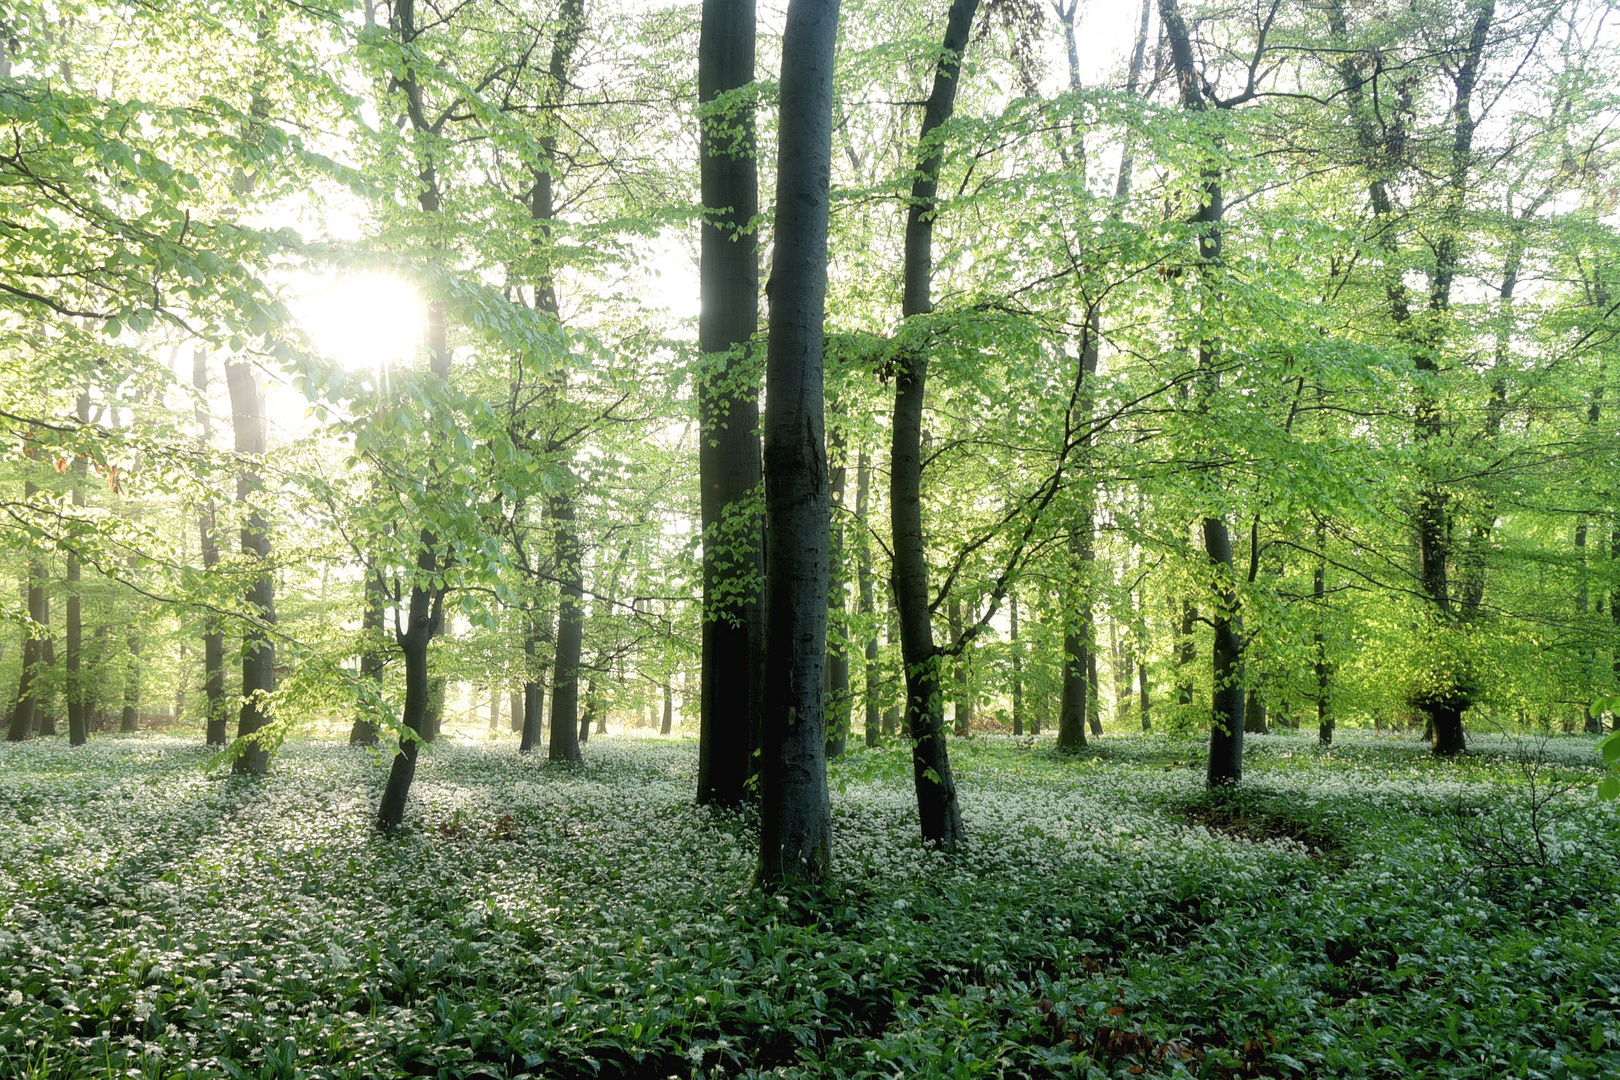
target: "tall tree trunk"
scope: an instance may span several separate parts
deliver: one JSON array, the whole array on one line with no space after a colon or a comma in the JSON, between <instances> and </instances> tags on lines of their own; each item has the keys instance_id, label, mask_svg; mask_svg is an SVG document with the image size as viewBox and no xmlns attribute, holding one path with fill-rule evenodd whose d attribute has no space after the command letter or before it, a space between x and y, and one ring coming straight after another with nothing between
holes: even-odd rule
<instances>
[{"instance_id":1,"label":"tall tree trunk","mask_svg":"<svg viewBox=\"0 0 1620 1080\"><path fill-rule=\"evenodd\" d=\"M1211 787L1235 784L1241 780L1244 708L1242 624L1233 566L1229 528L1223 516L1206 515L1202 522L1205 552L1215 571L1214 601L1210 622L1213 629L1211 733L1207 780ZM1204 76L1195 61L1192 42L1176 0L1160 0L1160 13L1180 89L1183 110L1202 114L1220 105L1204 97ZM1205 168L1201 206L1193 221L1200 229L1198 237L1200 276L1218 274L1222 259L1222 224L1224 209L1221 171L1215 164ZM1219 392L1218 362L1220 346L1217 339L1205 332L1199 346L1199 368L1203 372L1206 395ZM1204 280L1204 305L1220 303L1218 285Z\"/></svg>"},{"instance_id":2,"label":"tall tree trunk","mask_svg":"<svg viewBox=\"0 0 1620 1080\"><path fill-rule=\"evenodd\" d=\"M205 743L210 746L225 746L228 741L228 706L225 689L223 621L217 614L205 614L203 639L205 716ZM212 415L208 397L209 382L206 352L200 349L193 349L193 385L198 395L194 415L199 446L206 451L213 446ZM199 529L201 556L205 574L211 574L219 562L215 507L211 499L205 499L199 511Z\"/></svg>"},{"instance_id":3,"label":"tall tree trunk","mask_svg":"<svg viewBox=\"0 0 1620 1080\"><path fill-rule=\"evenodd\" d=\"M828 732L827 757L839 757L846 749L852 713L847 648L847 605L845 573L843 568L845 534L843 516L847 479L845 438L841 426L835 423L828 430L829 491L830 513L828 567L829 584L826 677L826 701Z\"/></svg>"},{"instance_id":4,"label":"tall tree trunk","mask_svg":"<svg viewBox=\"0 0 1620 1080\"><path fill-rule=\"evenodd\" d=\"M81 564L75 552L69 551L66 563L67 597L65 618L66 648L66 670L65 693L69 724L70 745L79 746L87 743L89 730L88 696L82 669L82 627ZM85 506L85 483L87 464L83 455L76 455L71 470L71 502L76 509ZM90 404L88 392L80 392L76 402L76 416L81 427L88 426Z\"/></svg>"},{"instance_id":5,"label":"tall tree trunk","mask_svg":"<svg viewBox=\"0 0 1620 1080\"><path fill-rule=\"evenodd\" d=\"M871 463L869 454L863 449L858 453L856 508L857 530L856 550L858 562L859 608L864 634L864 669L863 692L865 745L872 748L880 743L879 646L878 629L875 623L875 576L872 566L869 526Z\"/></svg>"},{"instance_id":6,"label":"tall tree trunk","mask_svg":"<svg viewBox=\"0 0 1620 1080\"><path fill-rule=\"evenodd\" d=\"M967 654L963 652L956 657L952 667L952 674L955 687L953 706L954 717L953 734L959 737L965 737L971 733L972 712ZM963 620L960 599L953 595L948 606L948 624L953 640L960 640L963 633Z\"/></svg>"},{"instance_id":7,"label":"tall tree trunk","mask_svg":"<svg viewBox=\"0 0 1620 1080\"><path fill-rule=\"evenodd\" d=\"M1326 616L1326 521L1319 518L1316 527L1316 539L1319 555L1313 574L1313 595L1316 605L1316 623L1313 636L1314 652L1314 672L1316 683L1316 701L1319 741L1323 746L1331 745L1334 736L1335 722L1331 705L1331 668L1327 655L1325 632Z\"/></svg>"},{"instance_id":8,"label":"tall tree trunk","mask_svg":"<svg viewBox=\"0 0 1620 1080\"><path fill-rule=\"evenodd\" d=\"M666 736L672 734L673 720L673 691L671 683L667 682L662 686L663 698L663 704L660 734Z\"/></svg>"},{"instance_id":9,"label":"tall tree trunk","mask_svg":"<svg viewBox=\"0 0 1620 1080\"><path fill-rule=\"evenodd\" d=\"M556 524L556 545L558 572L561 582L550 719L548 760L578 764L582 759L578 739L578 684L583 642L584 614L582 554L575 526L573 502L571 496L557 496L551 501L551 515Z\"/></svg>"},{"instance_id":10,"label":"tall tree trunk","mask_svg":"<svg viewBox=\"0 0 1620 1080\"><path fill-rule=\"evenodd\" d=\"M1147 732L1151 730L1150 673L1149 665L1145 657L1138 663L1139 693L1139 711L1142 731Z\"/></svg>"},{"instance_id":11,"label":"tall tree trunk","mask_svg":"<svg viewBox=\"0 0 1620 1080\"><path fill-rule=\"evenodd\" d=\"M595 679L587 680L587 685L584 702L581 710L578 737L579 743L583 746L589 739L598 708Z\"/></svg>"},{"instance_id":12,"label":"tall tree trunk","mask_svg":"<svg viewBox=\"0 0 1620 1080\"><path fill-rule=\"evenodd\" d=\"M509 705L509 726L511 731L515 733L521 733L524 728L525 709L523 692L510 693L508 701Z\"/></svg>"},{"instance_id":13,"label":"tall tree trunk","mask_svg":"<svg viewBox=\"0 0 1620 1080\"><path fill-rule=\"evenodd\" d=\"M704 122L700 142L701 187L705 216L701 237L699 344L709 367L698 383L700 507L704 547L697 803L732 807L745 801L759 746L764 654L763 535L756 502L762 477L759 425L759 388L747 346L757 328L759 277L757 235L751 222L758 210L757 172L752 101L731 114ZM704 105L755 80L755 0L704 0L699 47L699 99Z\"/></svg>"},{"instance_id":14,"label":"tall tree trunk","mask_svg":"<svg viewBox=\"0 0 1620 1080\"><path fill-rule=\"evenodd\" d=\"M401 716L403 730L379 804L377 826L386 832L400 826L413 780L428 708L429 680L428 651L432 640L442 628L444 585L434 579L442 570L437 553L439 537L426 526L419 531L416 572L412 577L402 626L396 614L395 639L404 662L405 692ZM449 385L451 358L448 340L447 309L443 300L430 300L426 306L426 338L430 375L441 385ZM440 194L431 160L419 174L422 186L418 199L421 212L432 220L441 211ZM417 32L409 17L400 19L399 34L407 46L414 41ZM421 100L414 73L408 68L404 80L406 97ZM402 4L397 10L409 13L411 7Z\"/></svg>"},{"instance_id":15,"label":"tall tree trunk","mask_svg":"<svg viewBox=\"0 0 1620 1080\"><path fill-rule=\"evenodd\" d=\"M545 687L540 677L542 666L539 656L539 645L550 637L550 616L548 612L525 609L524 636L525 677L522 694L523 712L519 754L529 754L541 743L542 719L544 713Z\"/></svg>"},{"instance_id":16,"label":"tall tree trunk","mask_svg":"<svg viewBox=\"0 0 1620 1080\"><path fill-rule=\"evenodd\" d=\"M1175 657L1177 680L1176 685L1178 705L1186 707L1194 704L1194 688L1192 666L1197 660L1196 640L1194 636L1198 614L1196 605L1186 596L1180 600L1180 619L1177 629Z\"/></svg>"},{"instance_id":17,"label":"tall tree trunk","mask_svg":"<svg viewBox=\"0 0 1620 1080\"><path fill-rule=\"evenodd\" d=\"M1012 733L1016 737L1020 737L1024 734L1023 707L1023 685L1022 654L1019 636L1019 611L1017 590L1009 590L1009 614L1011 666Z\"/></svg>"},{"instance_id":18,"label":"tall tree trunk","mask_svg":"<svg viewBox=\"0 0 1620 1080\"><path fill-rule=\"evenodd\" d=\"M782 42L774 268L771 282L764 433L767 552L767 631L762 765L759 881L764 885L825 880L831 864L831 817L825 757L824 676L829 518L823 394L823 336L830 187L832 84L839 0L790 0Z\"/></svg>"},{"instance_id":19,"label":"tall tree trunk","mask_svg":"<svg viewBox=\"0 0 1620 1080\"><path fill-rule=\"evenodd\" d=\"M1066 627L1064 632L1060 706L1057 745L1060 752L1077 752L1087 746L1087 712L1090 699L1088 669L1089 665L1088 628L1081 609L1069 610L1065 604ZM1068 551L1072 565L1079 566L1083 561L1083 542L1079 531L1074 531L1069 536Z\"/></svg>"},{"instance_id":20,"label":"tall tree trunk","mask_svg":"<svg viewBox=\"0 0 1620 1080\"><path fill-rule=\"evenodd\" d=\"M362 617L362 652L360 662L360 676L372 684L372 690L380 702L383 691L383 682L386 666L386 656L383 650L384 613L386 598L386 584L376 567L368 567L364 587L364 605ZM375 746L378 740L378 730L367 707L362 704L352 725L349 742L355 746Z\"/></svg>"},{"instance_id":21,"label":"tall tree trunk","mask_svg":"<svg viewBox=\"0 0 1620 1080\"><path fill-rule=\"evenodd\" d=\"M944 850L954 850L961 838L961 816L943 728L941 688L941 652L933 638L927 562L921 512L922 434L929 356L922 344L901 351L897 359L895 404L891 429L890 506L894 550L893 585L900 618L905 686L906 734L912 745L914 783L924 844ZM951 0L941 53L918 139L920 161L913 182L905 235L903 314L908 319L932 313L932 235L943 146L934 133L953 114L960 67L979 0Z\"/></svg>"},{"instance_id":22,"label":"tall tree trunk","mask_svg":"<svg viewBox=\"0 0 1620 1080\"><path fill-rule=\"evenodd\" d=\"M22 741L33 737L42 711L42 677L44 673L44 647L48 634L47 619L45 615L45 567L36 550L27 563L26 594L30 624L25 633L18 693L14 705L12 723L8 733L8 741ZM39 451L33 436L29 435L24 442L24 456L30 469L39 461ZM24 482L24 505L31 508L38 494L38 487L29 479Z\"/></svg>"},{"instance_id":23,"label":"tall tree trunk","mask_svg":"<svg viewBox=\"0 0 1620 1080\"><path fill-rule=\"evenodd\" d=\"M240 460L236 495L245 510L240 537L241 552L261 570L247 589L246 602L252 618L242 636L242 704L238 715L237 736L243 747L232 768L237 773L262 774L268 767L269 749L259 734L270 722L266 699L275 689L275 654L268 630L275 625L274 583L268 567L271 551L269 528L260 500L264 486L257 467L266 450L267 435L263 396L253 367L245 363L226 364L227 385L232 406L235 449Z\"/></svg>"}]
</instances>

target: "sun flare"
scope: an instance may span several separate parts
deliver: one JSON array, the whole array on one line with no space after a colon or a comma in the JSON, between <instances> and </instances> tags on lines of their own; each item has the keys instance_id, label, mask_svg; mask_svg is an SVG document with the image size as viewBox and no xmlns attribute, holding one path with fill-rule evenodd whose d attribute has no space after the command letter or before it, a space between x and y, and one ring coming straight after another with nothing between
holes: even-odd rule
<instances>
[{"instance_id":1,"label":"sun flare","mask_svg":"<svg viewBox=\"0 0 1620 1080\"><path fill-rule=\"evenodd\" d=\"M314 280L297 305L299 321L320 351L349 370L378 369L407 362L413 357L420 341L423 318L422 302L413 285L393 275L377 272L366 272Z\"/></svg>"}]
</instances>

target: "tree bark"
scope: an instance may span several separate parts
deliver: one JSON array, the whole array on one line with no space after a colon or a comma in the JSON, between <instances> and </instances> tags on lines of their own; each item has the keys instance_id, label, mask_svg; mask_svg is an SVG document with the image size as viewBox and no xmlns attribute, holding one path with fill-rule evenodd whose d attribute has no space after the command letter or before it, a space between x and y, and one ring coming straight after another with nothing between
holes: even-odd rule
<instances>
[{"instance_id":1,"label":"tree bark","mask_svg":"<svg viewBox=\"0 0 1620 1080\"><path fill-rule=\"evenodd\" d=\"M264 487L256 466L266 451L267 436L263 397L254 369L247 363L226 364L227 385L232 407L235 449L240 461L236 495L245 510L240 537L241 552L261 569L247 590L246 601L251 618L244 631L242 645L242 704L238 715L237 738L243 745L232 770L242 774L262 774L268 767L269 749L260 734L270 721L266 699L275 689L275 652L267 629L275 625L274 583L268 567L271 551L269 528L263 508L258 502Z\"/></svg>"},{"instance_id":2,"label":"tree bark","mask_svg":"<svg viewBox=\"0 0 1620 1080\"><path fill-rule=\"evenodd\" d=\"M582 557L575 523L573 499L562 494L551 501L551 515L556 524L556 546L558 573L561 582L551 706L548 757L552 761L577 763L582 760L578 738L578 682L583 643L584 611Z\"/></svg>"},{"instance_id":3,"label":"tree bark","mask_svg":"<svg viewBox=\"0 0 1620 1080\"><path fill-rule=\"evenodd\" d=\"M666 736L672 734L673 718L673 696L672 685L667 682L662 686L663 696L662 718L660 728L660 735Z\"/></svg>"},{"instance_id":4,"label":"tree bark","mask_svg":"<svg viewBox=\"0 0 1620 1080\"><path fill-rule=\"evenodd\" d=\"M968 655L965 651L956 655L952 668L952 674L955 685L953 734L960 738L971 734L972 716L972 706ZM948 609L948 624L953 641L959 641L963 633L963 616L959 598L952 596Z\"/></svg>"},{"instance_id":5,"label":"tree bark","mask_svg":"<svg viewBox=\"0 0 1620 1080\"><path fill-rule=\"evenodd\" d=\"M1313 595L1317 608L1313 641L1315 653L1314 668L1319 741L1323 746L1332 745L1335 729L1335 721L1331 706L1331 667L1328 660L1325 635L1326 609L1326 532L1325 521L1319 519L1316 528L1316 543L1320 554L1313 573Z\"/></svg>"},{"instance_id":6,"label":"tree bark","mask_svg":"<svg viewBox=\"0 0 1620 1080\"><path fill-rule=\"evenodd\" d=\"M899 611L906 690L905 708L907 735L912 744L914 781L923 843L944 850L954 850L961 838L961 816L943 729L941 689L941 653L933 638L925 542L921 514L922 431L929 358L925 347L919 344L902 350L897 358L895 407L891 429L890 504L894 550L893 567L894 590ZM952 0L941 52L918 138L920 163L913 182L905 235L903 314L908 319L931 313L932 239L939 171L943 162L943 147L935 133L953 114L962 60L979 0Z\"/></svg>"},{"instance_id":7,"label":"tree bark","mask_svg":"<svg viewBox=\"0 0 1620 1080\"><path fill-rule=\"evenodd\" d=\"M700 506L704 543L697 803L736 807L744 801L760 744L759 721L763 689L764 603L759 584L763 569L763 534L756 501L762 477L759 425L759 383L749 345L758 323L759 265L754 216L759 212L753 105L748 101L720 122L703 124L700 146L701 184L705 218L701 231L699 345L710 367L698 381ZM699 101L704 104L753 83L755 70L755 0L704 0L699 47Z\"/></svg>"},{"instance_id":8,"label":"tree bark","mask_svg":"<svg viewBox=\"0 0 1620 1080\"><path fill-rule=\"evenodd\" d=\"M827 754L829 758L842 755L846 749L852 714L847 646L847 603L844 564L844 526L843 517L847 480L845 439L841 427L835 423L828 431L829 495L830 508L828 568L829 583L826 676L826 702L828 730Z\"/></svg>"},{"instance_id":9,"label":"tree bark","mask_svg":"<svg viewBox=\"0 0 1620 1080\"><path fill-rule=\"evenodd\" d=\"M1202 524L1206 554L1215 571L1215 604L1209 620L1213 628L1211 733L1207 777L1210 787L1236 784L1241 780L1244 707L1242 626L1233 567L1229 529L1223 516L1205 515ZM1160 13L1180 89L1183 110L1198 113L1223 106L1205 97L1203 74L1196 64L1192 43L1177 0L1160 0ZM1200 274L1217 272L1222 262L1222 222L1224 215L1222 177L1218 166L1206 166L1200 209L1193 220L1200 229L1198 240ZM1219 376L1216 367L1220 346L1216 339L1206 335L1199 345L1199 365L1208 395L1219 391ZM1205 281L1205 303L1218 303L1218 290Z\"/></svg>"},{"instance_id":10,"label":"tree bark","mask_svg":"<svg viewBox=\"0 0 1620 1080\"><path fill-rule=\"evenodd\" d=\"M364 605L362 617L362 650L360 662L360 678L370 681L379 700L382 694L382 686L386 665L386 657L381 648L381 639L384 628L384 609L386 598L386 585L376 568L368 567L364 587ZM368 710L362 705L352 725L349 741L352 746L376 746L378 739L378 730Z\"/></svg>"},{"instance_id":11,"label":"tree bark","mask_svg":"<svg viewBox=\"0 0 1620 1080\"><path fill-rule=\"evenodd\" d=\"M1009 590L1009 613L1011 669L1012 732L1015 737L1020 737L1024 734L1023 711L1023 680L1021 647L1019 639L1019 611L1017 590Z\"/></svg>"},{"instance_id":12,"label":"tree bark","mask_svg":"<svg viewBox=\"0 0 1620 1080\"><path fill-rule=\"evenodd\" d=\"M872 567L869 525L871 463L869 454L863 449L858 453L856 507L857 529L856 553L858 561L859 611L865 636L863 693L864 715L864 737L866 746L875 747L880 743L879 651L878 630L875 622L875 575Z\"/></svg>"},{"instance_id":13,"label":"tree bark","mask_svg":"<svg viewBox=\"0 0 1620 1080\"><path fill-rule=\"evenodd\" d=\"M203 640L205 717L205 743L210 746L225 746L228 741L228 706L225 693L223 622L218 615L210 613L205 616ZM208 369L206 353L199 349L193 349L193 384L198 396L194 414L199 446L206 451L213 443L212 415L208 398ZM206 499L199 511L199 529L201 556L205 574L212 574L219 561L215 507L211 499Z\"/></svg>"},{"instance_id":14,"label":"tree bark","mask_svg":"<svg viewBox=\"0 0 1620 1080\"><path fill-rule=\"evenodd\" d=\"M66 670L65 693L69 724L70 746L82 746L88 741L89 725L88 695L82 670L82 625L81 564L75 552L69 551L66 562L67 597L65 618L66 648ZM71 501L75 509L85 506L85 483L87 464L83 455L76 455L72 468ZM89 425L89 392L80 392L76 404L76 416L81 426Z\"/></svg>"},{"instance_id":15,"label":"tree bark","mask_svg":"<svg viewBox=\"0 0 1620 1080\"><path fill-rule=\"evenodd\" d=\"M789 0L782 45L774 271L767 293L770 299L764 440L767 547L767 631L762 768L759 881L766 887L792 882L819 883L828 876L831 853L831 817L825 758L824 676L829 518L823 394L823 339L830 177L832 85L839 0Z\"/></svg>"}]
</instances>

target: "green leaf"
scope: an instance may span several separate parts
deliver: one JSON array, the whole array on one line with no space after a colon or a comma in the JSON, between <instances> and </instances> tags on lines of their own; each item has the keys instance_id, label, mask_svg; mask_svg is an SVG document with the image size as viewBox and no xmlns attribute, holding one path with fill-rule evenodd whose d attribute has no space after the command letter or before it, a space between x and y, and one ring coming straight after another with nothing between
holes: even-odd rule
<instances>
[{"instance_id":1,"label":"green leaf","mask_svg":"<svg viewBox=\"0 0 1620 1080\"><path fill-rule=\"evenodd\" d=\"M1606 800L1614 800L1620 797L1620 777L1612 776L1603 779L1597 786L1597 793L1600 798Z\"/></svg>"}]
</instances>

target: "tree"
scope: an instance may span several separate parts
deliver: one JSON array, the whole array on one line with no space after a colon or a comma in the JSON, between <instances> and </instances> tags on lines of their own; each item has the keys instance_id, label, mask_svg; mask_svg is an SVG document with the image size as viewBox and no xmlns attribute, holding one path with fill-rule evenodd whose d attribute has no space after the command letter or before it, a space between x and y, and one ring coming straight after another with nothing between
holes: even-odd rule
<instances>
[{"instance_id":1,"label":"tree","mask_svg":"<svg viewBox=\"0 0 1620 1080\"><path fill-rule=\"evenodd\" d=\"M699 348L708 357L696 383L700 431L698 458L703 556L703 609L697 802L731 807L742 802L760 740L758 723L763 693L763 595L758 584L764 560L756 495L762 478L757 375L749 346L757 326L759 268L754 218L758 211L753 92L756 23L754 0L704 0L699 48L700 166L704 218L701 228Z\"/></svg>"},{"instance_id":2,"label":"tree","mask_svg":"<svg viewBox=\"0 0 1620 1080\"><path fill-rule=\"evenodd\" d=\"M763 438L766 527L769 537L766 565L766 646L759 880L765 887L823 881L831 865L831 814L826 774L824 680L829 512L823 393L823 334L832 135L832 86L839 0L790 0L783 37L776 202L775 257L767 293L770 303Z\"/></svg>"},{"instance_id":3,"label":"tree","mask_svg":"<svg viewBox=\"0 0 1620 1080\"><path fill-rule=\"evenodd\" d=\"M924 844L954 850L960 838L961 818L943 729L940 649L934 641L921 501L923 416L929 361L925 336L901 348L897 360L890 463L890 505L893 539L893 585L899 614L905 681L905 733L912 746L913 774ZM953 0L919 139L920 160L912 186L906 226L903 315L911 320L931 313L932 241L939 170L943 157L941 129L954 111L959 72L979 0Z\"/></svg>"},{"instance_id":4,"label":"tree","mask_svg":"<svg viewBox=\"0 0 1620 1080\"><path fill-rule=\"evenodd\" d=\"M270 571L271 542L268 522L259 501L264 487L258 465L266 451L267 435L263 396L255 369L248 363L234 362L226 364L236 451L240 459L236 498L244 513L240 537L241 550L255 568L245 598L249 621L242 643L242 689L236 736L241 748L232 769L239 773L261 774L267 770L270 750L265 731L271 720L270 698L276 688L275 651L269 632L275 627L274 580Z\"/></svg>"}]
</instances>

